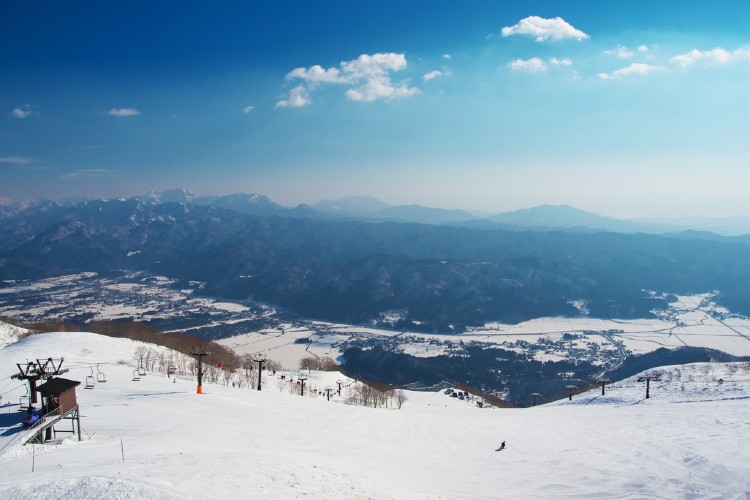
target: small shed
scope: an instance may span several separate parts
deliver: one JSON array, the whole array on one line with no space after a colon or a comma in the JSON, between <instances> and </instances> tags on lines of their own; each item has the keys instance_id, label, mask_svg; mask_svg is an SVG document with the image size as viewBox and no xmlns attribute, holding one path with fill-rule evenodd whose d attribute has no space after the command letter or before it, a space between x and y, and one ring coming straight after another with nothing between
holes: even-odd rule
<instances>
[{"instance_id":1,"label":"small shed","mask_svg":"<svg viewBox=\"0 0 750 500\"><path fill-rule=\"evenodd\" d=\"M60 414L64 414L77 407L77 402L75 389L81 382L58 377L48 379L46 382L37 387L37 390L43 397L48 398L46 403L44 413L48 413L59 408Z\"/></svg>"},{"instance_id":2,"label":"small shed","mask_svg":"<svg viewBox=\"0 0 750 500\"><path fill-rule=\"evenodd\" d=\"M51 378L36 388L37 392L43 396L43 415L36 433L24 444L49 442L58 433L77 433L79 441L81 440L80 415L77 402L75 389L81 382L58 377ZM71 420L71 430L61 430L54 427L60 420Z\"/></svg>"}]
</instances>

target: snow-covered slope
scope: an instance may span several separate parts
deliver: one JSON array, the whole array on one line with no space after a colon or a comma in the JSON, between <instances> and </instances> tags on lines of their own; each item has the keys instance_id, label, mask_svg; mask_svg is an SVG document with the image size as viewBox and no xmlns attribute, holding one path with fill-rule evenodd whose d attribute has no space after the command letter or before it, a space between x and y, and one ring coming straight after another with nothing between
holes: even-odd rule
<instances>
[{"instance_id":1,"label":"snow-covered slope","mask_svg":"<svg viewBox=\"0 0 750 500\"><path fill-rule=\"evenodd\" d=\"M10 377L17 363L28 359L65 356L66 377L83 381L98 362L109 379L92 390L78 389L84 441L68 439L59 445L12 447L0 456L0 498L307 498L710 498L715 497L746 498L750 489L750 366L746 364L667 367L651 389L652 399L644 400L644 385L632 379L608 386L606 397L597 392L574 396L573 400L526 409L488 409L438 393L409 392L404 408L367 408L345 404L344 398L301 397L280 380L282 374L265 374L263 391L206 384L204 395L196 395L194 380L152 374L132 382L134 342L86 333L54 333L29 337L0 349L0 390L6 403L16 401L23 392ZM7 440L16 430L20 416L13 407L0 407L0 436ZM343 377L339 374L308 374L308 387L331 385ZM494 451L505 440L506 450Z\"/></svg>"},{"instance_id":2,"label":"snow-covered slope","mask_svg":"<svg viewBox=\"0 0 750 500\"><path fill-rule=\"evenodd\" d=\"M0 321L0 348L1 348L18 340L27 330L23 328L17 327L13 325Z\"/></svg>"}]
</instances>

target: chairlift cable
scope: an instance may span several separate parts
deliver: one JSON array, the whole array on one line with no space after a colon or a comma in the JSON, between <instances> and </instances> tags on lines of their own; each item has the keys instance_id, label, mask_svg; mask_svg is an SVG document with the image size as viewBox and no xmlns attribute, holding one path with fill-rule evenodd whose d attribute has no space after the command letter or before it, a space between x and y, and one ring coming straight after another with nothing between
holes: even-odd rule
<instances>
[{"instance_id":1,"label":"chairlift cable","mask_svg":"<svg viewBox=\"0 0 750 500\"><path fill-rule=\"evenodd\" d=\"M26 387L27 389L27 394L28 392L28 387L26 383L21 383L20 385L16 386L1 394L3 396L12 392L21 387Z\"/></svg>"}]
</instances>

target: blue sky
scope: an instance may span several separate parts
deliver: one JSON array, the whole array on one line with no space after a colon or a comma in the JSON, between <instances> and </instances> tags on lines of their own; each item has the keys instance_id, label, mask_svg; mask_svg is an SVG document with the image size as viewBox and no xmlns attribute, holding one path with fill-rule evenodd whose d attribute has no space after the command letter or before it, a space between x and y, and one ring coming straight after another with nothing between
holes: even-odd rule
<instances>
[{"instance_id":1,"label":"blue sky","mask_svg":"<svg viewBox=\"0 0 750 500\"><path fill-rule=\"evenodd\" d=\"M371 195L388 202L499 212L546 203L566 204L616 217L750 215L750 145L750 4L745 1L644 1L611 2L589 1L376 2L360 6L353 2L32 2L0 1L0 197L125 196L181 186L203 195L258 191L288 206L351 195Z\"/></svg>"}]
</instances>

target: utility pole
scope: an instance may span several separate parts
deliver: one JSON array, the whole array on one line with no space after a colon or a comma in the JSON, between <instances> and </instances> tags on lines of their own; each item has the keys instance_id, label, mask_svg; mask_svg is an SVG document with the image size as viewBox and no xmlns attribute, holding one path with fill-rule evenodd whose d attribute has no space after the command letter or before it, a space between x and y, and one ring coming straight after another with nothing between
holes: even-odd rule
<instances>
[{"instance_id":1,"label":"utility pole","mask_svg":"<svg viewBox=\"0 0 750 500\"><path fill-rule=\"evenodd\" d=\"M301 396L304 396L304 384L307 379L307 377L303 376L299 376L298 379L300 381L301 385Z\"/></svg>"},{"instance_id":2,"label":"utility pole","mask_svg":"<svg viewBox=\"0 0 750 500\"><path fill-rule=\"evenodd\" d=\"M646 394L645 398L649 400L650 394L650 383L652 380L655 381L659 381L661 380L658 375L645 375L647 376L642 376L637 379L638 382L641 382L645 381L646 383Z\"/></svg>"},{"instance_id":3,"label":"utility pole","mask_svg":"<svg viewBox=\"0 0 750 500\"><path fill-rule=\"evenodd\" d=\"M197 394L203 394L202 381L203 381L202 358L210 354L210 353L201 348L202 349L197 349L193 346L193 351L189 354L197 359L198 365L198 379Z\"/></svg>"},{"instance_id":4,"label":"utility pole","mask_svg":"<svg viewBox=\"0 0 750 500\"><path fill-rule=\"evenodd\" d=\"M258 383L257 390L261 392L261 381L263 364L267 361L267 354L263 353L256 353L253 357L254 361L258 363Z\"/></svg>"}]
</instances>

